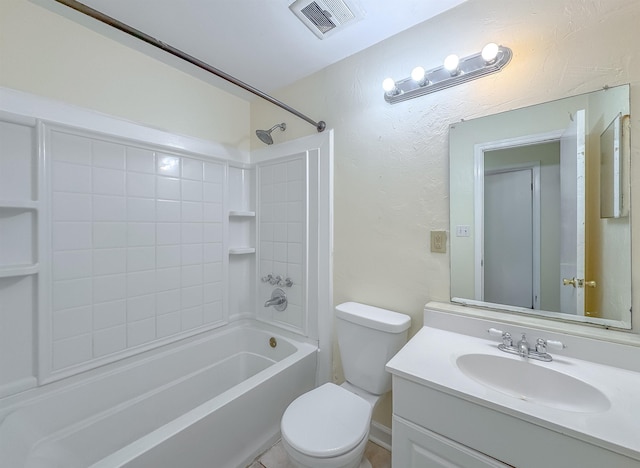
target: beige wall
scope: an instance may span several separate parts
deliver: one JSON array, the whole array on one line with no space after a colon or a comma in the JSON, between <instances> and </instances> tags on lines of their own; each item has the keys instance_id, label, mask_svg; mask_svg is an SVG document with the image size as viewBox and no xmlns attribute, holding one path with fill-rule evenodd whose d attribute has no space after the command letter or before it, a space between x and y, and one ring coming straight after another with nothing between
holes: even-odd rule
<instances>
[{"instance_id":1,"label":"beige wall","mask_svg":"<svg viewBox=\"0 0 640 468\"><path fill-rule=\"evenodd\" d=\"M27 92L95 110L174 133L208 139L242 151L249 148L249 103L214 86L92 30L67 18L26 0L0 0L0 86ZM64 7L60 7L65 14L80 15ZM108 34L121 36L126 43L123 33L113 31Z\"/></svg>"},{"instance_id":2,"label":"beige wall","mask_svg":"<svg viewBox=\"0 0 640 468\"><path fill-rule=\"evenodd\" d=\"M502 0L471 0L455 9L370 48L274 94L316 120L325 120L335 131L335 235L334 282L335 302L354 300L404 312L413 317L412 333L422 325L422 309L427 300L449 300L449 255L429 253L429 230L449 228L448 128L450 123L595 90L605 85L631 84L631 109L640 109L640 65L636 38L640 5L637 0L590 1L586 0L546 0L506 2ZM473 54L491 40L511 47L514 53L513 61L500 73L403 103L388 105L384 100L380 82L388 75L398 79L408 76L413 66L435 67L448 53ZM315 132L313 127L264 102L254 101L251 110L251 130L283 121L289 126L278 142ZM634 226L633 247L634 263L634 310L640 310L640 226ZM640 151L640 123L637 116L632 117L632 160ZM388 402L374 415L376 420L390 425L390 409ZM632 177L640 181L640 165L635 165ZM632 202L640 206L640 191L636 191ZM635 330L640 332L640 316L636 316ZM339 380L341 371L336 364L335 375ZM261 145L255 138L251 145Z\"/></svg>"}]
</instances>

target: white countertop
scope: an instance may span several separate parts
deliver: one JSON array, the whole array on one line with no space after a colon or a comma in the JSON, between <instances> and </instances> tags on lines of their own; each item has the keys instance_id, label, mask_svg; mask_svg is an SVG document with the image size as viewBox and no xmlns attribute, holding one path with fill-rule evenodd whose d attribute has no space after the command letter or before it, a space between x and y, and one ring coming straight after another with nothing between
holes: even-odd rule
<instances>
[{"instance_id":1,"label":"white countertop","mask_svg":"<svg viewBox=\"0 0 640 468\"><path fill-rule=\"evenodd\" d=\"M463 354L484 354L519 360L523 358L500 351L497 347L498 343L495 339L485 339L430 327L423 327L387 365L387 370L392 374L483 406L605 448L635 459L640 460L640 373L628 370L581 360L551 352L554 361L548 363L530 360L529 365L545 367L565 374L588 383L606 395L611 404L610 408L601 412L577 412L552 408L506 394L488 387L466 376L456 365L456 359Z\"/></svg>"}]
</instances>

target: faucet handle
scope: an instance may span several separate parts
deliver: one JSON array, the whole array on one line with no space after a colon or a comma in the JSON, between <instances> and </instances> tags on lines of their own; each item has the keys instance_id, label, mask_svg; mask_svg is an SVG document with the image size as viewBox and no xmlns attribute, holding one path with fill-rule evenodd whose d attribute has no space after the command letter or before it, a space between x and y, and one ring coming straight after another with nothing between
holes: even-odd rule
<instances>
[{"instance_id":1,"label":"faucet handle","mask_svg":"<svg viewBox=\"0 0 640 468\"><path fill-rule=\"evenodd\" d=\"M494 328L490 328L487 330L491 337L501 338L502 340L503 345L508 347L513 346L513 341L510 333L508 332L504 332L500 330Z\"/></svg>"},{"instance_id":2,"label":"faucet handle","mask_svg":"<svg viewBox=\"0 0 640 468\"><path fill-rule=\"evenodd\" d=\"M278 286L283 287L292 287L293 285L293 284L292 280L288 277L284 279L279 280Z\"/></svg>"},{"instance_id":3,"label":"faucet handle","mask_svg":"<svg viewBox=\"0 0 640 468\"><path fill-rule=\"evenodd\" d=\"M555 340L546 340L546 346L551 349L558 351L560 351L566 348L567 347L563 342Z\"/></svg>"},{"instance_id":4,"label":"faucet handle","mask_svg":"<svg viewBox=\"0 0 640 468\"><path fill-rule=\"evenodd\" d=\"M536 342L536 351L540 353L546 353L547 348L552 349L558 351L567 347L561 341L551 340L545 340L539 337Z\"/></svg>"}]
</instances>

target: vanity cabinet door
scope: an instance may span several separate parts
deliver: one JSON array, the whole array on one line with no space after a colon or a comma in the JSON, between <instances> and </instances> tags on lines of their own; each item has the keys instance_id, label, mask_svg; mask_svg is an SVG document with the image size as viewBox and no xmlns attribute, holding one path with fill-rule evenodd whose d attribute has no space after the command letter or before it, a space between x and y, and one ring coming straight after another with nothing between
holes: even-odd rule
<instances>
[{"instance_id":1,"label":"vanity cabinet door","mask_svg":"<svg viewBox=\"0 0 640 468\"><path fill-rule=\"evenodd\" d=\"M410 422L394 414L392 431L393 437L392 466L406 468L485 468L489 467L496 468L506 468L511 466L502 463L492 458Z\"/></svg>"}]
</instances>

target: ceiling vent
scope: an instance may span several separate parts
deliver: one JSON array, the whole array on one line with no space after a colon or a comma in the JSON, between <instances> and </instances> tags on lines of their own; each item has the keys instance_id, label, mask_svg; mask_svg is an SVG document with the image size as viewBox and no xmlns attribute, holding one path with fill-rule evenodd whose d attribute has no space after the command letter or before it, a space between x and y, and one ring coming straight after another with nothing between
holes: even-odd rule
<instances>
[{"instance_id":1,"label":"ceiling vent","mask_svg":"<svg viewBox=\"0 0 640 468\"><path fill-rule=\"evenodd\" d=\"M361 11L353 5L348 4L342 0L297 0L288 7L318 38L323 39L362 19L363 15Z\"/></svg>"}]
</instances>

